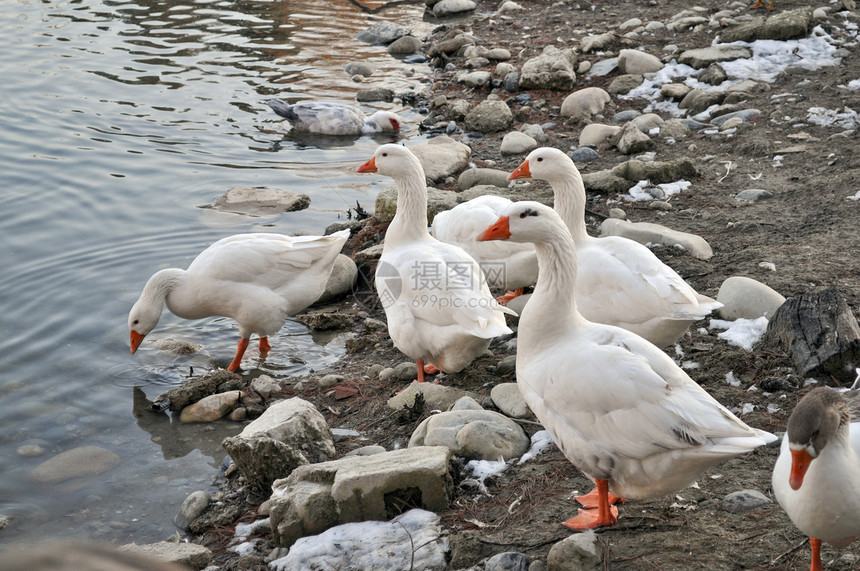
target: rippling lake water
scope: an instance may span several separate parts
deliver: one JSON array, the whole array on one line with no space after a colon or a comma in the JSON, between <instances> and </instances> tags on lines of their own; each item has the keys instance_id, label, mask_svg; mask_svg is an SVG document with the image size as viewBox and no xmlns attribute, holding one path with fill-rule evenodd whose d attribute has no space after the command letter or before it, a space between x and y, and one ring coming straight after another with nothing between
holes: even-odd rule
<instances>
[{"instance_id":1,"label":"rippling lake water","mask_svg":"<svg viewBox=\"0 0 860 571\"><path fill-rule=\"evenodd\" d=\"M400 92L418 85L428 68L392 59L383 48L359 43L352 35L382 18L410 25L418 36L431 28L420 21L424 5L358 4L347 0L145 2L3 0L0 4L0 75L2 79L0 157L0 363L0 515L12 520L0 533L0 544L75 535L117 542L162 540L174 532L172 518L187 493L209 487L224 457L221 439L242 429L238 423L184 426L146 410L146 402L195 371L230 361L238 332L232 320L183 321L167 313L134 357L128 351L127 313L149 275L164 267L184 267L209 244L226 235L251 231L323 230L358 202L369 209L384 179L353 173L381 141L366 137L332 143L291 137L265 103L271 97L352 101L358 88L381 84ZM273 349L259 369L280 375L302 374L335 361L343 352L343 339L315 339L304 326L291 320L273 340ZM37 487L27 479L32 469L53 456L79 446L99 446L118 454L122 464L84 486ZM202 208L234 186L269 186L310 194L309 210L256 219ZM202 355L175 358L155 349L151 340L176 336L205 346ZM354 84L342 68L347 62L368 60L379 69L366 83ZM398 111L415 126L421 116L394 103L373 106ZM415 127L403 137L418 140ZM290 362L297 355L308 364Z\"/></svg>"}]
</instances>

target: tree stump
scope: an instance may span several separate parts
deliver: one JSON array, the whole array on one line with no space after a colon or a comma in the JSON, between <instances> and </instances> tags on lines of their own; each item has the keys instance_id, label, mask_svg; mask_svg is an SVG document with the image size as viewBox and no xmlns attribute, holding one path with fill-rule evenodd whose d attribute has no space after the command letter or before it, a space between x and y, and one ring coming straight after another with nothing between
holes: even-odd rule
<instances>
[{"instance_id":1,"label":"tree stump","mask_svg":"<svg viewBox=\"0 0 860 571\"><path fill-rule=\"evenodd\" d=\"M823 380L832 379L836 384L850 386L857 376L856 368L860 366L860 327L846 301L836 289L831 288L820 291L805 293L787 300L779 307L770 321L764 339L765 343L783 348L789 353L799 374L804 377L815 377Z\"/></svg>"}]
</instances>

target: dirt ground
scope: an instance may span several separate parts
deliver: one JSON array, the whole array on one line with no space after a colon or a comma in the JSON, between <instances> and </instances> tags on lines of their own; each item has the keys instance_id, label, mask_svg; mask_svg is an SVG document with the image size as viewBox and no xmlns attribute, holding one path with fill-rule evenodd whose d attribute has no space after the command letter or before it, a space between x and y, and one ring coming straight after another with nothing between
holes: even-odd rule
<instances>
[{"instance_id":1,"label":"dirt ground","mask_svg":"<svg viewBox=\"0 0 860 571\"><path fill-rule=\"evenodd\" d=\"M656 141L657 160L691 157L701 173L690 189L672 198L673 211L654 211L642 203L622 205L631 220L654 222L704 237L714 249L714 258L704 262L673 248L658 248L654 251L700 292L715 297L724 279L739 274L764 282L787 297L827 287L836 287L857 316L860 302L860 204L845 198L860 190L860 138L855 134L830 139L842 129L801 123L809 107L860 109L860 93L836 87L860 76L860 48L854 45L840 66L785 75L743 104L764 114L741 128L733 138L695 134L673 145ZM687 488L670 497L624 503L617 524L597 531L604 550L605 570L658 569L663 570L808 569L810 552L806 540L776 503L740 514L720 509L723 496L741 489L755 489L773 499L769 478L779 447L771 446L715 467L698 479L698 488ZM441 514L453 546L451 569L463 569L495 553L518 551L543 560L552 545L572 533L560 523L577 512L573 494L590 490L590 482L555 449L486 481L491 497L460 487L450 509ZM348 343L349 354L330 371L346 375L345 385L359 392L340 401L330 392L312 388L288 393L315 402L332 426L359 430L368 440L338 442L339 455L365 444L404 445L429 410L396 416L387 409L385 401L406 384L362 379L371 364L390 366L408 360L394 348L386 333L368 331L362 324L366 316L385 319L367 285L336 308L353 316L357 336ZM739 349L716 337L716 331L697 333L702 321L680 343L685 359L701 364L689 374L729 409L752 402L756 411L742 417L749 425L781 433L793 406L809 390L783 382L793 370L787 355L775 348ZM517 64L560 39L612 31L629 18L663 21L694 4L674 1L607 0L593 3L571 0L564 2L527 2L527 15L504 25L475 17L467 26L490 47L505 47L515 54L525 49ZM515 381L513 374L497 376L495 366L506 354L501 342L492 344L493 357L479 359L461 373L445 376L442 383L471 391L481 403L496 383ZM567 150L574 146L583 125L568 125L551 114L568 93L532 92L550 103L540 112L533 112L528 123L559 122L549 133L548 145ZM688 49L712 44L712 32L663 32L629 41L629 46L660 55L667 43ZM498 168L513 170L523 157L502 157L498 150L504 132L472 142L474 162L495 161ZM860 541L841 551L825 545L821 551L826 570L860 569ZM606 169L629 158L612 149L599 149L600 159L578 167L585 173ZM463 93L450 74L435 84L435 91L482 101L488 92ZM740 205L732 195L747 188L767 188L774 197L751 205ZM607 196L589 195L590 233L608 211ZM357 248L371 244L382 229L371 220L351 245ZM786 156L778 168L771 159L781 148L803 143L807 150ZM642 109L648 102L614 100L607 116L623 109ZM702 0L696 3L710 14L728 7L722 0ZM799 0L776 0L774 12L807 5ZM215 561L227 568L239 568L223 551ZM730 370L742 381L740 387L729 386L725 379ZM491 12L497 3L481 0L478 12ZM747 390L766 381L772 392ZM522 423L530 434L541 428L535 422ZM217 533L201 538L217 548ZM372 276L373 266L361 266L363 275ZM772 262L776 271L760 267L759 262ZM585 55L581 58L596 61L608 56ZM773 94L795 94L774 100ZM780 408L769 414L768 403Z\"/></svg>"}]
</instances>

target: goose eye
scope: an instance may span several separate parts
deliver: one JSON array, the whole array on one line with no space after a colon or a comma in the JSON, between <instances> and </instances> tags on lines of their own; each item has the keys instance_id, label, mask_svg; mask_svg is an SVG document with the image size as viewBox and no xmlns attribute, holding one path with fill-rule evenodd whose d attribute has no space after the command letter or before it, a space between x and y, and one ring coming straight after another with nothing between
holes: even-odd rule
<instances>
[{"instance_id":1,"label":"goose eye","mask_svg":"<svg viewBox=\"0 0 860 571\"><path fill-rule=\"evenodd\" d=\"M382 153L382 155L380 156L386 157L389 155L386 153Z\"/></svg>"},{"instance_id":2,"label":"goose eye","mask_svg":"<svg viewBox=\"0 0 860 571\"><path fill-rule=\"evenodd\" d=\"M522 219L523 219L528 215L524 212L522 212L519 217Z\"/></svg>"},{"instance_id":3,"label":"goose eye","mask_svg":"<svg viewBox=\"0 0 860 571\"><path fill-rule=\"evenodd\" d=\"M139 320L134 320L133 323L135 325L137 325L139 322Z\"/></svg>"},{"instance_id":4,"label":"goose eye","mask_svg":"<svg viewBox=\"0 0 860 571\"><path fill-rule=\"evenodd\" d=\"M537 157L537 162L542 162L543 160L542 156L541 158L540 156L538 159Z\"/></svg>"}]
</instances>

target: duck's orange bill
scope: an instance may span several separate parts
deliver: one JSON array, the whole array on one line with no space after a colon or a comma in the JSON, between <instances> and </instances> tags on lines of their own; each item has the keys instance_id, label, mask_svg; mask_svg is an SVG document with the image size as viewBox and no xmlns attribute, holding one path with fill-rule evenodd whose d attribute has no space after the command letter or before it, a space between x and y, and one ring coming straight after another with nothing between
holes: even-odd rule
<instances>
[{"instance_id":1,"label":"duck's orange bill","mask_svg":"<svg viewBox=\"0 0 860 571\"><path fill-rule=\"evenodd\" d=\"M488 228L477 237L477 241L502 240L508 239L511 235L509 225L509 217L505 216L501 216L493 225Z\"/></svg>"},{"instance_id":2,"label":"duck's orange bill","mask_svg":"<svg viewBox=\"0 0 860 571\"><path fill-rule=\"evenodd\" d=\"M377 172L377 168L375 164L375 156L369 160L356 169L358 173L373 172Z\"/></svg>"},{"instance_id":3,"label":"duck's orange bill","mask_svg":"<svg viewBox=\"0 0 860 571\"><path fill-rule=\"evenodd\" d=\"M517 167L507 178L509 180L524 179L531 178L528 160L524 160L522 164Z\"/></svg>"},{"instance_id":4,"label":"duck's orange bill","mask_svg":"<svg viewBox=\"0 0 860 571\"><path fill-rule=\"evenodd\" d=\"M130 343L131 353L134 354L138 348L145 336L133 330L130 330Z\"/></svg>"},{"instance_id":5,"label":"duck's orange bill","mask_svg":"<svg viewBox=\"0 0 860 571\"><path fill-rule=\"evenodd\" d=\"M806 472L810 465L813 459L806 450L791 450L792 459L792 463L789 481L790 486L794 490L800 489Z\"/></svg>"}]
</instances>

